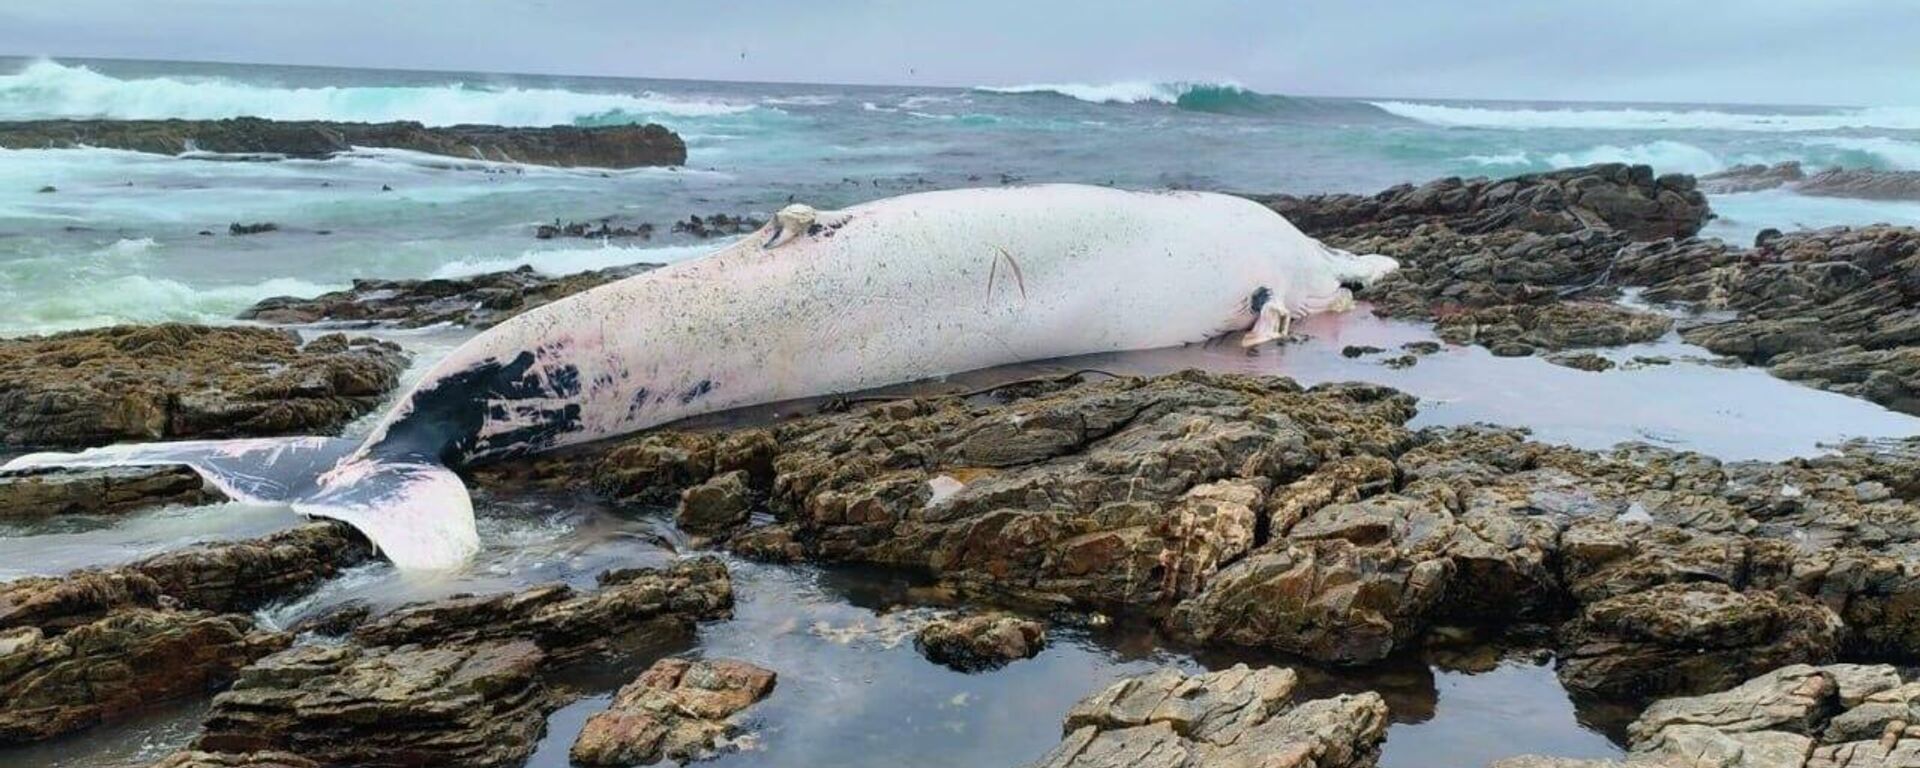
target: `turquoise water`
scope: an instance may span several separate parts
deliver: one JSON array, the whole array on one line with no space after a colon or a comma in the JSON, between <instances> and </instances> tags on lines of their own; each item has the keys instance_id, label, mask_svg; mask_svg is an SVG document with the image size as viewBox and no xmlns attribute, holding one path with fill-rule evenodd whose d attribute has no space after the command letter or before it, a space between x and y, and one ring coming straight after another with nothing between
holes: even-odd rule
<instances>
[{"instance_id":1,"label":"turquoise water","mask_svg":"<svg viewBox=\"0 0 1920 768\"><path fill-rule=\"evenodd\" d=\"M1256 93L1228 84L1154 83L995 85L994 90L735 83L107 61L0 59L0 118L212 118L254 114L273 118L594 125L654 121L678 130L691 147L687 168L613 172L519 168L376 150L323 161L227 162L98 150L0 150L0 334L17 334L131 321L222 320L259 298L337 288L353 278L452 275L528 263L555 272L693 255L707 246L666 236L644 243L541 242L530 236L539 221L614 218L663 224L696 213L766 213L795 198L826 208L921 189L1028 180L1269 192L1366 191L1448 175L1503 175L1598 161L1649 162L1662 171L1709 172L1732 164L1792 160L1852 167L1920 168L1920 109L1425 102L1291 97ZM1718 200L1717 233L1742 239L1761 227L1809 223L1920 222L1920 205L1813 199L1769 193ZM281 233L230 238L228 223L275 221Z\"/></svg>"}]
</instances>

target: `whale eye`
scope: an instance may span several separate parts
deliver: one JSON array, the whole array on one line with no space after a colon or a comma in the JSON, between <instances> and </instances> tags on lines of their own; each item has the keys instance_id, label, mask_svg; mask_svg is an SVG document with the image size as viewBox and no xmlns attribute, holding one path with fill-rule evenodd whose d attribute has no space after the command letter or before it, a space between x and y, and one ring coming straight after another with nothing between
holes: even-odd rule
<instances>
[{"instance_id":1,"label":"whale eye","mask_svg":"<svg viewBox=\"0 0 1920 768\"><path fill-rule=\"evenodd\" d=\"M1260 313L1271 298L1271 292L1269 288L1263 286L1254 291L1249 300L1249 308L1252 313L1256 315Z\"/></svg>"}]
</instances>

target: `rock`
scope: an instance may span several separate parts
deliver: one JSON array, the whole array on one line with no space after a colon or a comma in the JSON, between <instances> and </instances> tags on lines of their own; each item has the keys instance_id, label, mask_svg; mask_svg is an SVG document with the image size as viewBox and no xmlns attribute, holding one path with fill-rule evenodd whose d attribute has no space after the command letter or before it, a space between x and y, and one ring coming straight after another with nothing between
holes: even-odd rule
<instances>
[{"instance_id":1,"label":"rock","mask_svg":"<svg viewBox=\"0 0 1920 768\"><path fill-rule=\"evenodd\" d=\"M748 473L743 470L735 470L717 476L683 492L675 516L676 523L684 530L699 535L722 535L747 523L751 512L751 492Z\"/></svg>"},{"instance_id":2,"label":"rock","mask_svg":"<svg viewBox=\"0 0 1920 768\"><path fill-rule=\"evenodd\" d=\"M1168 669L1121 681L1075 705L1066 716L1064 740L1034 768L1092 768L1144 766L1195 768L1202 766L1272 766L1276 768L1367 768L1376 764L1389 713L1382 697L1372 692L1303 701L1298 694L1298 676L1290 669L1271 667L1254 670L1240 664L1229 669L1190 676Z\"/></svg>"},{"instance_id":3,"label":"rock","mask_svg":"<svg viewBox=\"0 0 1920 768\"><path fill-rule=\"evenodd\" d=\"M1616 365L1612 360L1594 353L1563 353L1546 356L1548 362L1564 367L1591 372L1602 372L1613 369Z\"/></svg>"},{"instance_id":4,"label":"rock","mask_svg":"<svg viewBox=\"0 0 1920 768\"><path fill-rule=\"evenodd\" d=\"M546 712L556 704L536 675L547 656L532 642L522 640L373 649L354 644L304 645L267 657L242 671L231 689L215 697L194 749L223 753L292 752L324 765L411 766L436 765L511 766L527 758L544 729Z\"/></svg>"},{"instance_id":5,"label":"rock","mask_svg":"<svg viewBox=\"0 0 1920 768\"><path fill-rule=\"evenodd\" d=\"M200 693L225 683L247 663L287 646L288 636L256 629L248 617L195 611L174 611L132 608L55 633L34 625L0 629L0 746L40 740L123 718L153 704Z\"/></svg>"},{"instance_id":6,"label":"rock","mask_svg":"<svg viewBox=\"0 0 1920 768\"><path fill-rule=\"evenodd\" d=\"M1902 170L1855 169L1831 168L1809 175L1791 186L1796 193L1807 195L1876 200L1920 200L1920 171Z\"/></svg>"},{"instance_id":7,"label":"rock","mask_svg":"<svg viewBox=\"0 0 1920 768\"><path fill-rule=\"evenodd\" d=\"M1445 594L1453 566L1444 559L1414 559L1390 548L1360 547L1341 539L1313 542L1279 542L1250 555L1217 573L1205 591L1178 606L1169 621L1176 633L1201 643L1267 648L1318 661L1342 664L1364 664L1380 661L1418 636L1429 623L1431 612Z\"/></svg>"},{"instance_id":8,"label":"rock","mask_svg":"<svg viewBox=\"0 0 1920 768\"><path fill-rule=\"evenodd\" d=\"M76 571L63 577L28 577L0 583L0 629L33 625L53 633L94 621L123 609L177 607L223 613L253 610L271 601L300 595L344 569L368 560L372 549L345 524L321 521L255 540L204 544L159 555L124 566Z\"/></svg>"},{"instance_id":9,"label":"rock","mask_svg":"<svg viewBox=\"0 0 1920 768\"><path fill-rule=\"evenodd\" d=\"M1490 764L1487 768L1622 768L1622 764L1616 761L1580 759L1532 755L1525 755L1498 760Z\"/></svg>"},{"instance_id":10,"label":"rock","mask_svg":"<svg viewBox=\"0 0 1920 768\"><path fill-rule=\"evenodd\" d=\"M147 768L324 768L320 764L300 756L285 752L254 752L238 754L230 754L194 751L189 750L173 754L153 764Z\"/></svg>"},{"instance_id":11,"label":"rock","mask_svg":"<svg viewBox=\"0 0 1920 768\"><path fill-rule=\"evenodd\" d=\"M1362 345L1349 345L1342 348L1341 353L1343 357L1350 358L1356 358L1373 354L1378 354L1385 351L1384 349L1377 347Z\"/></svg>"},{"instance_id":12,"label":"rock","mask_svg":"<svg viewBox=\"0 0 1920 768\"><path fill-rule=\"evenodd\" d=\"M1793 665L1774 670L1721 693L1657 701L1628 728L1633 764L1757 766L1805 766L1809 768L1877 768L1920 764L1920 729L1912 725L1920 711L1920 684L1904 682L1892 666L1831 665L1820 667Z\"/></svg>"},{"instance_id":13,"label":"rock","mask_svg":"<svg viewBox=\"0 0 1920 768\"><path fill-rule=\"evenodd\" d=\"M659 125L516 127L473 125L429 127L413 122L365 123L322 121L281 121L250 117L219 120L50 120L0 122L0 148L63 148L87 146L173 155L192 151L227 154L264 154L300 158L323 158L359 147L402 149L463 159L568 167L623 168L684 165L687 149L679 136Z\"/></svg>"},{"instance_id":14,"label":"rock","mask_svg":"<svg viewBox=\"0 0 1920 768\"><path fill-rule=\"evenodd\" d=\"M1503 346L1532 349L1556 350L1580 347L1606 347L1657 340L1673 327L1673 319L1664 315L1609 304L1577 302L1535 306L1499 306L1463 312L1441 318L1435 325L1435 332L1450 343L1484 345L1499 355Z\"/></svg>"},{"instance_id":15,"label":"rock","mask_svg":"<svg viewBox=\"0 0 1920 768\"><path fill-rule=\"evenodd\" d=\"M1770 372L1781 378L1805 383L1818 388L1862 398L1893 410L1920 415L1920 345L1891 349L1869 350L1855 346L1798 354L1783 354L1773 358Z\"/></svg>"},{"instance_id":16,"label":"rock","mask_svg":"<svg viewBox=\"0 0 1920 768\"><path fill-rule=\"evenodd\" d=\"M1732 194L1759 191L1797 184L1807 177L1799 161L1786 161L1771 166L1763 164L1744 164L1699 177L1698 183L1701 190L1708 194Z\"/></svg>"},{"instance_id":17,"label":"rock","mask_svg":"<svg viewBox=\"0 0 1920 768\"><path fill-rule=\"evenodd\" d=\"M645 765L668 759L685 763L711 753L720 741L738 732L734 716L770 694L775 684L776 673L744 662L729 660L692 660L669 658L656 663L632 683L622 687L607 710L591 716L570 749L569 757L575 765L602 766Z\"/></svg>"},{"instance_id":18,"label":"rock","mask_svg":"<svg viewBox=\"0 0 1920 768\"><path fill-rule=\"evenodd\" d=\"M1219 567L1251 549L1267 487L1299 478L1347 446L1388 445L1404 439L1409 400L1376 387L1340 386L1304 390L1282 381L1188 372L1158 379L1104 381L1000 405L976 405L957 399L901 401L781 425L774 440L772 505L811 559L927 567L953 585L1043 602L1150 613L1198 590ZM657 435L615 449L613 455L668 439Z\"/></svg>"},{"instance_id":19,"label":"rock","mask_svg":"<svg viewBox=\"0 0 1920 768\"><path fill-rule=\"evenodd\" d=\"M46 185L39 188L37 192L41 194L51 194L58 191L56 187L52 185Z\"/></svg>"},{"instance_id":20,"label":"rock","mask_svg":"<svg viewBox=\"0 0 1920 768\"><path fill-rule=\"evenodd\" d=\"M558 237L604 239L651 239L655 228L652 223L641 223L633 227L612 225L610 218L598 220L598 228L587 222L567 222L563 224L557 219L551 224L541 224L536 227L535 238L544 240Z\"/></svg>"},{"instance_id":21,"label":"rock","mask_svg":"<svg viewBox=\"0 0 1920 768\"><path fill-rule=\"evenodd\" d=\"M764 221L745 216L730 216L721 212L704 218L694 215L683 221L677 221L672 226L671 231L680 234L686 234L703 239L719 236L728 236L752 232L764 225Z\"/></svg>"},{"instance_id":22,"label":"rock","mask_svg":"<svg viewBox=\"0 0 1920 768\"><path fill-rule=\"evenodd\" d=\"M1739 593L1721 584L1667 584L1586 605L1578 618L1563 630L1560 679L1572 690L1617 698L1722 691L1757 673L1788 664L1830 661L1840 644L1841 620L1825 607L1803 597L1756 592Z\"/></svg>"},{"instance_id":23,"label":"rock","mask_svg":"<svg viewBox=\"0 0 1920 768\"><path fill-rule=\"evenodd\" d=\"M667 569L622 569L601 574L599 590L584 595L564 584L549 584L511 593L454 598L401 608L357 627L351 637L366 646L470 646L485 642L530 639L550 658L565 662L642 638L674 638L690 636L695 621L729 617L733 598L730 578L723 564L711 555L684 560Z\"/></svg>"},{"instance_id":24,"label":"rock","mask_svg":"<svg viewBox=\"0 0 1920 768\"><path fill-rule=\"evenodd\" d=\"M956 618L939 619L922 628L916 639L916 647L930 660L964 672L970 672L996 669L1012 661L1034 657L1044 647L1046 636L1045 626L1038 622L1003 613L979 613Z\"/></svg>"},{"instance_id":25,"label":"rock","mask_svg":"<svg viewBox=\"0 0 1920 768\"><path fill-rule=\"evenodd\" d=\"M330 433L376 407L396 386L409 357L395 345L366 338L322 337L302 347L295 333L268 329L165 324L153 326L122 326L0 341L0 445L78 447L122 441Z\"/></svg>"},{"instance_id":26,"label":"rock","mask_svg":"<svg viewBox=\"0 0 1920 768\"><path fill-rule=\"evenodd\" d=\"M240 313L239 318L277 324L347 323L391 325L408 328L446 323L484 329L518 314L587 289L656 268L658 264L636 264L558 277L543 276L527 265L511 271L488 273L471 277L418 280L356 280L351 288L310 298L286 297L267 298Z\"/></svg>"},{"instance_id":27,"label":"rock","mask_svg":"<svg viewBox=\"0 0 1920 768\"><path fill-rule=\"evenodd\" d=\"M0 520L23 520L74 515L116 515L155 507L200 505L224 501L224 495L203 481L198 474L183 466L153 466L145 467L62 468L0 473Z\"/></svg>"},{"instance_id":28,"label":"rock","mask_svg":"<svg viewBox=\"0 0 1920 768\"><path fill-rule=\"evenodd\" d=\"M1275 209L1308 234L1322 238L1331 233L1404 233L1423 224L1442 224L1458 232L1470 234L1508 228L1550 235L1594 227L1617 231L1642 241L1695 235L1708 216L1707 202L1691 177L1682 175L1654 176L1652 169L1645 165L1601 164L1496 180L1445 178L1416 187L1402 184L1372 196L1344 194L1297 197L1283 195L1256 199Z\"/></svg>"},{"instance_id":29,"label":"rock","mask_svg":"<svg viewBox=\"0 0 1920 768\"><path fill-rule=\"evenodd\" d=\"M265 222L246 224L236 222L229 225L229 234L235 236L243 236L277 231L279 228L277 224L270 222Z\"/></svg>"}]
</instances>

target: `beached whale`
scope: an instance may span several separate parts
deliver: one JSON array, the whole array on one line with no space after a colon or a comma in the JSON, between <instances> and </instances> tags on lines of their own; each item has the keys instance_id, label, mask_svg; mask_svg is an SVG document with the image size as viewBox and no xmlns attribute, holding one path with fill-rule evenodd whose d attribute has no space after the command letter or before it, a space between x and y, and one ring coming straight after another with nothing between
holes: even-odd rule
<instances>
[{"instance_id":1,"label":"beached whale","mask_svg":"<svg viewBox=\"0 0 1920 768\"><path fill-rule=\"evenodd\" d=\"M22 457L6 467L186 463L235 498L290 503L302 513L348 521L402 568L444 568L459 565L479 548L470 499L454 468L614 436L722 409L856 390L1035 359L1196 343L1239 330L1248 346L1283 337L1294 317L1351 307L1350 285L1369 283L1398 266L1384 256L1352 254L1320 244L1262 205L1234 196L1188 192L1131 192L1074 184L916 193L829 212L790 205L758 232L713 253L599 287L520 315L478 335L440 361L394 404L365 439L295 438L143 444Z\"/></svg>"}]
</instances>

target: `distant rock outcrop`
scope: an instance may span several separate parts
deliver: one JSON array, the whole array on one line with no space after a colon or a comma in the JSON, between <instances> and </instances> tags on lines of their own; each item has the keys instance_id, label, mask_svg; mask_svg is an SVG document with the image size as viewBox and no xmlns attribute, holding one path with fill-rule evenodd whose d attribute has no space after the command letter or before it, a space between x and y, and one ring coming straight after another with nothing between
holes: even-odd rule
<instances>
[{"instance_id":1,"label":"distant rock outcrop","mask_svg":"<svg viewBox=\"0 0 1920 768\"><path fill-rule=\"evenodd\" d=\"M219 120L49 120L0 122L0 149L97 147L166 154L195 151L225 154L278 155L301 158L322 158L358 147L401 149L459 158L562 167L626 168L681 165L686 162L686 145L679 135L660 125L516 127L485 125L426 126L416 122L360 123L325 121L285 121L245 117Z\"/></svg>"}]
</instances>

